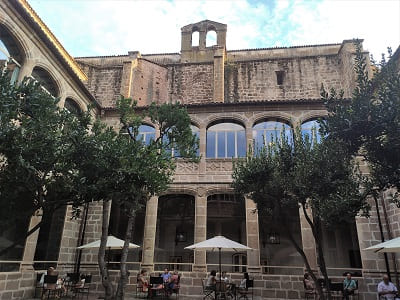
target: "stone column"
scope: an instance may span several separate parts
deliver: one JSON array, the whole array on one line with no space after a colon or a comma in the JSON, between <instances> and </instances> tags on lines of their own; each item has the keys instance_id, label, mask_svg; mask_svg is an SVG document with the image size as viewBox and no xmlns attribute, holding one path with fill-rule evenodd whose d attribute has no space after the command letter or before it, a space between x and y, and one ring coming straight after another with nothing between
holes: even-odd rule
<instances>
[{"instance_id":1,"label":"stone column","mask_svg":"<svg viewBox=\"0 0 400 300\"><path fill-rule=\"evenodd\" d=\"M31 75L33 68L35 64L35 62L31 60L27 59L22 65L20 70L19 71L18 78L18 82L20 82L25 78L23 77L29 76Z\"/></svg>"},{"instance_id":2,"label":"stone column","mask_svg":"<svg viewBox=\"0 0 400 300\"><path fill-rule=\"evenodd\" d=\"M34 270L33 265L34 258L37 244L38 237L40 229L38 229L33 233L26 239L22 261L20 267L21 272L23 271ZM31 218L28 231L30 230L38 224L42 219L42 211L38 210Z\"/></svg>"},{"instance_id":3,"label":"stone column","mask_svg":"<svg viewBox=\"0 0 400 300\"><path fill-rule=\"evenodd\" d=\"M197 243L206 240L207 236L207 199L204 188L199 188L195 200L195 226L194 243ZM193 271L206 272L206 251L194 251L194 262Z\"/></svg>"},{"instance_id":4,"label":"stone column","mask_svg":"<svg viewBox=\"0 0 400 300\"><path fill-rule=\"evenodd\" d=\"M154 271L154 259L155 241L156 235L157 217L158 201L158 197L154 196L155 197L151 197L146 206L145 225L143 241L142 263L142 267L150 272Z\"/></svg>"},{"instance_id":5,"label":"stone column","mask_svg":"<svg viewBox=\"0 0 400 300\"><path fill-rule=\"evenodd\" d=\"M214 51L214 79L213 84L213 98L214 102L224 102L224 48L221 48Z\"/></svg>"},{"instance_id":6,"label":"stone column","mask_svg":"<svg viewBox=\"0 0 400 300\"><path fill-rule=\"evenodd\" d=\"M249 122L245 124L246 143L246 152L251 148L253 147L253 133L252 124Z\"/></svg>"},{"instance_id":7,"label":"stone column","mask_svg":"<svg viewBox=\"0 0 400 300\"><path fill-rule=\"evenodd\" d=\"M315 241L313 237L312 230L306 219L302 209L300 206L299 211L300 223L301 229L302 243L302 247L305 254L309 262L310 266L312 270L317 270L317 261L316 248ZM308 209L307 212L310 217L311 217L311 209Z\"/></svg>"},{"instance_id":8,"label":"stone column","mask_svg":"<svg viewBox=\"0 0 400 300\"><path fill-rule=\"evenodd\" d=\"M253 249L248 251L247 256L248 271L251 273L261 273L260 261L259 238L258 213L256 207L256 205L252 199L245 198L246 220L246 226L247 246Z\"/></svg>"},{"instance_id":9,"label":"stone column","mask_svg":"<svg viewBox=\"0 0 400 300\"><path fill-rule=\"evenodd\" d=\"M204 124L200 126L199 131L199 149L200 157L199 170L200 174L204 174L206 170L206 137L207 139L206 128Z\"/></svg>"}]
</instances>

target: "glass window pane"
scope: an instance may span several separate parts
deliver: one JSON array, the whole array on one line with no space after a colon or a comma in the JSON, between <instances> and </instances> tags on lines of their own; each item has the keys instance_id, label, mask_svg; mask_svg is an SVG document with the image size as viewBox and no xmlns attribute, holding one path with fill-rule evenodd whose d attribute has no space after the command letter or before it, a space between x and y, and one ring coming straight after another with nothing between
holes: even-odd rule
<instances>
[{"instance_id":1,"label":"glass window pane","mask_svg":"<svg viewBox=\"0 0 400 300\"><path fill-rule=\"evenodd\" d=\"M235 144L235 132L227 132L227 156L228 158L235 157L236 157Z\"/></svg>"},{"instance_id":2,"label":"glass window pane","mask_svg":"<svg viewBox=\"0 0 400 300\"><path fill-rule=\"evenodd\" d=\"M216 133L211 131L207 131L207 138L206 157L211 158L215 158L215 145Z\"/></svg>"},{"instance_id":3,"label":"glass window pane","mask_svg":"<svg viewBox=\"0 0 400 300\"><path fill-rule=\"evenodd\" d=\"M245 157L246 155L246 136L245 131L240 131L238 132L237 133L237 157Z\"/></svg>"},{"instance_id":4,"label":"glass window pane","mask_svg":"<svg viewBox=\"0 0 400 300\"><path fill-rule=\"evenodd\" d=\"M225 144L225 132L218 132L217 135L217 157L221 158L225 158L226 157Z\"/></svg>"}]
</instances>

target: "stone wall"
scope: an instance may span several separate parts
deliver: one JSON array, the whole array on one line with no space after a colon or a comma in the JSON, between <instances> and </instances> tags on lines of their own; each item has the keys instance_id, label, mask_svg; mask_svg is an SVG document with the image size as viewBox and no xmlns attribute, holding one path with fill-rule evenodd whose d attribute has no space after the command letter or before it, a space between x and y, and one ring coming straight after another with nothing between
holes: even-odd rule
<instances>
[{"instance_id":1,"label":"stone wall","mask_svg":"<svg viewBox=\"0 0 400 300\"><path fill-rule=\"evenodd\" d=\"M225 66L225 102L255 101L273 99L320 99L320 91L322 83L327 88L334 88L338 90L342 89L340 69L338 67L338 57L333 55L331 56L321 56L302 58L267 60L260 60L241 62L228 62ZM283 72L283 84L277 84L277 72Z\"/></svg>"},{"instance_id":2,"label":"stone wall","mask_svg":"<svg viewBox=\"0 0 400 300\"><path fill-rule=\"evenodd\" d=\"M207 63L201 64L176 64L168 66L168 90L169 100L172 102L178 102L187 104L194 103L204 103L213 101L213 64Z\"/></svg>"},{"instance_id":3,"label":"stone wall","mask_svg":"<svg viewBox=\"0 0 400 300\"><path fill-rule=\"evenodd\" d=\"M20 299L24 299L33 297L34 290L34 286L36 279L36 274L32 271L25 271L23 272L18 272L0 273L0 299L3 300Z\"/></svg>"},{"instance_id":4,"label":"stone wall","mask_svg":"<svg viewBox=\"0 0 400 300\"><path fill-rule=\"evenodd\" d=\"M100 66L102 67L95 66L81 62L81 66L83 70L88 76L88 80L85 84L87 88L101 105L103 107L115 107L116 100L120 97L121 84L122 70L122 65L106 66Z\"/></svg>"},{"instance_id":5,"label":"stone wall","mask_svg":"<svg viewBox=\"0 0 400 300\"><path fill-rule=\"evenodd\" d=\"M135 100L138 101L138 105L141 106L149 105L153 102L160 103L167 103L168 92L167 83L168 77L166 68L144 59L137 59L137 66L133 70L132 78L131 83L131 93L130 97Z\"/></svg>"}]
</instances>

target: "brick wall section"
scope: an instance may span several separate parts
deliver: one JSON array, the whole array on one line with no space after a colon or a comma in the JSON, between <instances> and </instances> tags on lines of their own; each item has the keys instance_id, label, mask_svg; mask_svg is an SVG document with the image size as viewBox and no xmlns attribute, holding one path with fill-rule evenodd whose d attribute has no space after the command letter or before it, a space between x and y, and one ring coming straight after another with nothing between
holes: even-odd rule
<instances>
[{"instance_id":1,"label":"brick wall section","mask_svg":"<svg viewBox=\"0 0 400 300\"><path fill-rule=\"evenodd\" d=\"M168 72L166 68L149 61L142 59L137 59L137 66L133 70L131 86L131 98L138 101L138 106L148 105L154 102L159 103L163 103L167 102L168 98Z\"/></svg>"},{"instance_id":2,"label":"brick wall section","mask_svg":"<svg viewBox=\"0 0 400 300\"><path fill-rule=\"evenodd\" d=\"M116 101L120 96L121 85L122 71L122 65L108 66L104 66L100 67L94 66L81 62L80 65L83 70L88 76L88 81L84 83L88 89L92 94L100 103L104 107L114 107Z\"/></svg>"},{"instance_id":3,"label":"brick wall section","mask_svg":"<svg viewBox=\"0 0 400 300\"><path fill-rule=\"evenodd\" d=\"M32 271L26 271L22 273L20 272L0 273L0 299L3 300L20 299L24 299L33 297L34 289L34 282L36 279L36 274Z\"/></svg>"},{"instance_id":4,"label":"brick wall section","mask_svg":"<svg viewBox=\"0 0 400 300\"><path fill-rule=\"evenodd\" d=\"M204 64L188 64L172 65L168 66L168 90L169 100L172 102L179 102L187 104L190 103L198 103L213 102L213 64L206 63Z\"/></svg>"},{"instance_id":5,"label":"brick wall section","mask_svg":"<svg viewBox=\"0 0 400 300\"><path fill-rule=\"evenodd\" d=\"M90 204L85 234L84 243L85 244L101 239L102 215L102 203L94 202ZM98 259L98 249L91 250L82 250L82 256L81 260L82 264L87 263L93 263L97 265Z\"/></svg>"},{"instance_id":6,"label":"brick wall section","mask_svg":"<svg viewBox=\"0 0 400 300\"><path fill-rule=\"evenodd\" d=\"M327 88L334 88L338 90L343 89L340 68L338 68L339 60L337 56L319 56L321 57L298 58L275 60L266 60L239 62L228 62L225 66L225 102L252 101L272 99L307 99L311 98L320 99L320 89L322 84ZM282 86L277 84L277 80L276 71L284 71L284 78Z\"/></svg>"},{"instance_id":7,"label":"brick wall section","mask_svg":"<svg viewBox=\"0 0 400 300\"><path fill-rule=\"evenodd\" d=\"M72 215L72 206L68 206L65 217L64 226L60 246L58 262L58 269L63 265L70 264L75 261L76 253L77 252L76 248L78 244L79 235L82 218L82 213L79 218L75 219L71 219ZM84 210L81 212L84 213Z\"/></svg>"}]
</instances>

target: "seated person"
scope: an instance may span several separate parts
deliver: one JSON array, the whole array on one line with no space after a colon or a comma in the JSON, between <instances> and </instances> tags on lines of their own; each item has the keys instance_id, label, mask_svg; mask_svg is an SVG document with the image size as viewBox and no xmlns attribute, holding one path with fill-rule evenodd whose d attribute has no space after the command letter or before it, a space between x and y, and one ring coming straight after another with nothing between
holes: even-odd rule
<instances>
[{"instance_id":1,"label":"seated person","mask_svg":"<svg viewBox=\"0 0 400 300\"><path fill-rule=\"evenodd\" d=\"M355 289L356 291L357 287L355 280L352 279L350 273L347 273L346 277L343 282L343 299L349 300L349 295L353 295Z\"/></svg>"},{"instance_id":2,"label":"seated person","mask_svg":"<svg viewBox=\"0 0 400 300\"><path fill-rule=\"evenodd\" d=\"M172 291L179 288L179 276L177 271L174 271L169 279L169 281L166 285L166 288L168 293L172 293Z\"/></svg>"},{"instance_id":3,"label":"seated person","mask_svg":"<svg viewBox=\"0 0 400 300\"><path fill-rule=\"evenodd\" d=\"M239 290L247 290L247 281L249 280L249 276L247 272L244 272L243 274L243 278L240 283L239 288Z\"/></svg>"},{"instance_id":4,"label":"seated person","mask_svg":"<svg viewBox=\"0 0 400 300\"><path fill-rule=\"evenodd\" d=\"M222 272L221 281L222 281L226 283L229 283L230 280L229 279L227 276L226 271L224 271Z\"/></svg>"},{"instance_id":5,"label":"seated person","mask_svg":"<svg viewBox=\"0 0 400 300\"><path fill-rule=\"evenodd\" d=\"M168 270L167 268L163 271L165 272L161 274L162 279L163 277L163 282L165 283L169 283L170 281L171 274Z\"/></svg>"},{"instance_id":6,"label":"seated person","mask_svg":"<svg viewBox=\"0 0 400 300\"><path fill-rule=\"evenodd\" d=\"M381 299L388 300L392 300L396 299L398 291L396 287L393 283L389 281L389 279L388 275L384 275L383 278L383 279L378 285L378 294L380 298Z\"/></svg>"},{"instance_id":7,"label":"seated person","mask_svg":"<svg viewBox=\"0 0 400 300\"><path fill-rule=\"evenodd\" d=\"M137 276L137 286L142 289L143 292L147 292L148 290L149 284L146 277L146 270L142 269L140 273Z\"/></svg>"},{"instance_id":8,"label":"seated person","mask_svg":"<svg viewBox=\"0 0 400 300\"><path fill-rule=\"evenodd\" d=\"M306 292L311 293L315 293L315 285L309 273L305 272L303 282Z\"/></svg>"},{"instance_id":9,"label":"seated person","mask_svg":"<svg viewBox=\"0 0 400 300\"><path fill-rule=\"evenodd\" d=\"M217 271L213 270L211 271L206 283L206 289L212 290L216 290L216 272Z\"/></svg>"}]
</instances>

